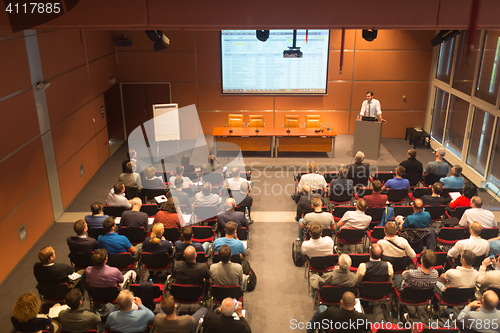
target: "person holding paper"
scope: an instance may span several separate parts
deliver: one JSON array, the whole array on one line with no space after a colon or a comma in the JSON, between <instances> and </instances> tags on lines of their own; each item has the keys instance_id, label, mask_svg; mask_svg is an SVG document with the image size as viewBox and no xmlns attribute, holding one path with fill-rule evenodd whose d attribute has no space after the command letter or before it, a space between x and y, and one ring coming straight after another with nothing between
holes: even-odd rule
<instances>
[{"instance_id":1,"label":"person holding paper","mask_svg":"<svg viewBox=\"0 0 500 333\"><path fill-rule=\"evenodd\" d=\"M41 301L36 295L30 292L23 295L17 299L13 309L13 315L11 318L12 323L17 332L27 333L36 332L43 330L46 330L50 333L54 333L54 331L58 331L58 326L57 322L53 321L48 317L44 315L38 315Z\"/></svg>"},{"instance_id":2,"label":"person holding paper","mask_svg":"<svg viewBox=\"0 0 500 333\"><path fill-rule=\"evenodd\" d=\"M204 332L209 333L217 333L221 332L232 333L251 333L251 329L243 314L242 303L232 298L225 298L222 303L217 312L208 314L205 318L204 325ZM238 319L234 317L233 313L235 313Z\"/></svg>"},{"instance_id":3,"label":"person holding paper","mask_svg":"<svg viewBox=\"0 0 500 333\"><path fill-rule=\"evenodd\" d=\"M379 122L385 122L385 121L382 117L382 113L380 103L378 100L373 98L373 94L374 95L372 91L368 91L366 94L366 99L362 104L361 110L358 117L359 120L362 120L362 117L370 117L377 118L378 123Z\"/></svg>"}]
</instances>

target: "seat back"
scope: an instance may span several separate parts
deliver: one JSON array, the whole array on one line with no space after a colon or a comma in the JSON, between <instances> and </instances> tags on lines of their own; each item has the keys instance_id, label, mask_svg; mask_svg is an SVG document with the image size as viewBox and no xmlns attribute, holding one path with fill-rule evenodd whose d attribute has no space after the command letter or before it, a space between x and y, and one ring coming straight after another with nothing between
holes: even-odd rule
<instances>
[{"instance_id":1,"label":"seat back","mask_svg":"<svg viewBox=\"0 0 500 333\"><path fill-rule=\"evenodd\" d=\"M192 226L193 233L192 240L194 242L201 242L199 243L208 242L213 242L214 238L214 232L211 226Z\"/></svg>"},{"instance_id":2,"label":"seat back","mask_svg":"<svg viewBox=\"0 0 500 333\"><path fill-rule=\"evenodd\" d=\"M434 294L434 288L429 289L425 290L420 289L416 289L408 287L404 287L401 292L400 297L399 297L402 302L411 303L422 303L430 301Z\"/></svg>"},{"instance_id":3,"label":"seat back","mask_svg":"<svg viewBox=\"0 0 500 333\"><path fill-rule=\"evenodd\" d=\"M199 206L195 205L194 207L194 211L195 217L197 221L205 221L216 218L218 212L217 207L211 206Z\"/></svg>"},{"instance_id":4,"label":"seat back","mask_svg":"<svg viewBox=\"0 0 500 333\"><path fill-rule=\"evenodd\" d=\"M104 205L103 208L103 214L106 215L117 217L121 217L122 213L126 210L128 210L124 207L115 207L108 205Z\"/></svg>"},{"instance_id":5,"label":"seat back","mask_svg":"<svg viewBox=\"0 0 500 333\"><path fill-rule=\"evenodd\" d=\"M228 127L243 127L243 114L229 114L228 117Z\"/></svg>"},{"instance_id":6,"label":"seat back","mask_svg":"<svg viewBox=\"0 0 500 333\"><path fill-rule=\"evenodd\" d=\"M405 201L408 195L408 189L404 189L400 190L389 189L387 192L388 200L389 202L394 203L401 203Z\"/></svg>"},{"instance_id":7,"label":"seat back","mask_svg":"<svg viewBox=\"0 0 500 333\"><path fill-rule=\"evenodd\" d=\"M455 208L451 217L456 217L459 221L466 210L472 208L469 206L465 206L467 207L459 207Z\"/></svg>"},{"instance_id":8,"label":"seat back","mask_svg":"<svg viewBox=\"0 0 500 333\"><path fill-rule=\"evenodd\" d=\"M104 234L103 229L104 228L101 228L97 229L88 229L87 234L88 232L88 236L97 240L99 236Z\"/></svg>"},{"instance_id":9,"label":"seat back","mask_svg":"<svg viewBox=\"0 0 500 333\"><path fill-rule=\"evenodd\" d=\"M47 302L45 301L56 303L60 303L65 301L65 298L71 289L70 289L68 284L66 283L51 284L47 283L39 283L36 287L41 297L42 301Z\"/></svg>"},{"instance_id":10,"label":"seat back","mask_svg":"<svg viewBox=\"0 0 500 333\"><path fill-rule=\"evenodd\" d=\"M381 221L382 220L382 216L384 212L385 208L367 208L367 211L366 209L365 214L371 216L372 218L372 223L377 223Z\"/></svg>"},{"instance_id":11,"label":"seat back","mask_svg":"<svg viewBox=\"0 0 500 333\"><path fill-rule=\"evenodd\" d=\"M345 292L351 292L356 295L356 288L354 287L337 286L331 285L323 285L319 291L320 297L320 304L334 305L339 304L342 297Z\"/></svg>"},{"instance_id":12,"label":"seat back","mask_svg":"<svg viewBox=\"0 0 500 333\"><path fill-rule=\"evenodd\" d=\"M144 188L143 187L142 192L146 198L146 199L151 200L153 200L155 196L167 195L166 189L162 188L154 188L150 189L146 188Z\"/></svg>"},{"instance_id":13,"label":"seat back","mask_svg":"<svg viewBox=\"0 0 500 333\"><path fill-rule=\"evenodd\" d=\"M141 207L140 211L143 212L144 212L149 216L147 217L151 217L155 216L159 209L158 208L157 204L143 204Z\"/></svg>"},{"instance_id":14,"label":"seat back","mask_svg":"<svg viewBox=\"0 0 500 333\"><path fill-rule=\"evenodd\" d=\"M131 243L135 245L136 244L144 242L145 238L147 237L147 233L144 227L120 227L119 232L117 232L121 235L126 236Z\"/></svg>"},{"instance_id":15,"label":"seat back","mask_svg":"<svg viewBox=\"0 0 500 333\"><path fill-rule=\"evenodd\" d=\"M260 128L264 126L264 116L262 115L249 115L249 127L256 127Z\"/></svg>"},{"instance_id":16,"label":"seat back","mask_svg":"<svg viewBox=\"0 0 500 333\"><path fill-rule=\"evenodd\" d=\"M407 256L403 257L394 257L386 256L384 255L382 259L383 260L389 262L390 262L393 267L393 270L395 274L401 273L405 270L406 270L410 263L411 263L411 259Z\"/></svg>"},{"instance_id":17,"label":"seat back","mask_svg":"<svg viewBox=\"0 0 500 333\"><path fill-rule=\"evenodd\" d=\"M141 194L139 188L136 186L126 186L125 189L125 197L130 200L131 199L132 199L135 197L141 197Z\"/></svg>"},{"instance_id":18,"label":"seat back","mask_svg":"<svg viewBox=\"0 0 500 333\"><path fill-rule=\"evenodd\" d=\"M346 228L342 228L337 233L337 237L341 240L351 243L356 242L361 242L366 233L367 232L363 229Z\"/></svg>"},{"instance_id":19,"label":"seat back","mask_svg":"<svg viewBox=\"0 0 500 333\"><path fill-rule=\"evenodd\" d=\"M350 257L352 262L351 264L351 268L357 269L358 268L360 263L364 263L368 262L370 258L370 254L360 254L353 253L349 254Z\"/></svg>"},{"instance_id":20,"label":"seat back","mask_svg":"<svg viewBox=\"0 0 500 333\"><path fill-rule=\"evenodd\" d=\"M446 241L457 241L463 239L465 234L465 228L459 227L442 227L439 231L438 235L438 239L440 239Z\"/></svg>"},{"instance_id":21,"label":"seat back","mask_svg":"<svg viewBox=\"0 0 500 333\"><path fill-rule=\"evenodd\" d=\"M141 260L144 265L150 268L167 268L170 264L171 263L171 259L168 253L156 253L142 252L141 256Z\"/></svg>"},{"instance_id":22,"label":"seat back","mask_svg":"<svg viewBox=\"0 0 500 333\"><path fill-rule=\"evenodd\" d=\"M161 284L153 284L153 297L154 303L158 303L161 302L163 285ZM129 289L136 297L143 298L143 293L144 289L142 288L140 284L130 284Z\"/></svg>"},{"instance_id":23,"label":"seat back","mask_svg":"<svg viewBox=\"0 0 500 333\"><path fill-rule=\"evenodd\" d=\"M175 302L180 303L197 303L202 301L202 295L203 291L201 286L193 285L186 285L174 283L170 287L170 293L174 298Z\"/></svg>"},{"instance_id":24,"label":"seat back","mask_svg":"<svg viewBox=\"0 0 500 333\"><path fill-rule=\"evenodd\" d=\"M356 206L337 206L333 208L332 214L335 219L341 219L345 212L348 211L354 211L356 210Z\"/></svg>"},{"instance_id":25,"label":"seat back","mask_svg":"<svg viewBox=\"0 0 500 333\"><path fill-rule=\"evenodd\" d=\"M412 192L413 199L418 199L425 195L432 195L432 188L430 187L417 187L413 189L413 194Z\"/></svg>"},{"instance_id":26,"label":"seat back","mask_svg":"<svg viewBox=\"0 0 500 333\"><path fill-rule=\"evenodd\" d=\"M425 177L424 176L423 182L425 186L432 186L435 182L439 182L439 181L441 178L447 176L445 175L439 175L437 176L433 174L428 173Z\"/></svg>"},{"instance_id":27,"label":"seat back","mask_svg":"<svg viewBox=\"0 0 500 333\"><path fill-rule=\"evenodd\" d=\"M404 173L402 177L409 180L410 186L415 186L420 182L421 176L422 175L416 174L408 174Z\"/></svg>"},{"instance_id":28,"label":"seat back","mask_svg":"<svg viewBox=\"0 0 500 333\"><path fill-rule=\"evenodd\" d=\"M404 217L413 214L413 207L411 206L395 206L394 209L394 216L402 215Z\"/></svg>"},{"instance_id":29,"label":"seat back","mask_svg":"<svg viewBox=\"0 0 500 333\"><path fill-rule=\"evenodd\" d=\"M373 188L371 188L361 187L356 189L358 198L361 198L365 196L366 195L371 195L373 192Z\"/></svg>"},{"instance_id":30,"label":"seat back","mask_svg":"<svg viewBox=\"0 0 500 333\"><path fill-rule=\"evenodd\" d=\"M441 303L454 306L466 305L472 298L473 300L476 289L475 287L472 288L446 288L443 292L441 296Z\"/></svg>"},{"instance_id":31,"label":"seat back","mask_svg":"<svg viewBox=\"0 0 500 333\"><path fill-rule=\"evenodd\" d=\"M394 173L391 171L389 172L376 172L373 177L373 180L377 179L381 181L384 184L388 180L393 178L394 177Z\"/></svg>"},{"instance_id":32,"label":"seat back","mask_svg":"<svg viewBox=\"0 0 500 333\"><path fill-rule=\"evenodd\" d=\"M340 203L350 203L352 198L352 193L350 193L346 191L339 191L337 186L336 189L330 189L330 194L329 198L330 202L339 204Z\"/></svg>"},{"instance_id":33,"label":"seat back","mask_svg":"<svg viewBox=\"0 0 500 333\"><path fill-rule=\"evenodd\" d=\"M120 290L119 286L115 286L113 287L100 288L96 287L87 287L87 291L91 299L92 304L93 303L103 304L110 303L116 303L116 300Z\"/></svg>"},{"instance_id":34,"label":"seat back","mask_svg":"<svg viewBox=\"0 0 500 333\"><path fill-rule=\"evenodd\" d=\"M424 211L428 212L431 216L431 220L435 221L437 220L441 220L443 215L444 215L446 207L445 205L436 206L432 206L428 205L426 206L424 206Z\"/></svg>"},{"instance_id":35,"label":"seat back","mask_svg":"<svg viewBox=\"0 0 500 333\"><path fill-rule=\"evenodd\" d=\"M163 236L172 243L174 243L178 240L180 239L180 233L179 229L175 228L166 228L165 227Z\"/></svg>"},{"instance_id":36,"label":"seat back","mask_svg":"<svg viewBox=\"0 0 500 333\"><path fill-rule=\"evenodd\" d=\"M75 269L75 270L84 269L87 267L92 266L93 264L91 260L91 258L93 254L93 252L85 253L75 253L71 252L68 256Z\"/></svg>"},{"instance_id":37,"label":"seat back","mask_svg":"<svg viewBox=\"0 0 500 333\"><path fill-rule=\"evenodd\" d=\"M487 240L498 236L499 232L499 228L483 228L481 233L480 236L482 238Z\"/></svg>"},{"instance_id":38,"label":"seat back","mask_svg":"<svg viewBox=\"0 0 500 333\"><path fill-rule=\"evenodd\" d=\"M386 297L393 291L392 282L379 282L363 281L361 285L358 289L360 298L378 299L382 299Z\"/></svg>"},{"instance_id":39,"label":"seat back","mask_svg":"<svg viewBox=\"0 0 500 333\"><path fill-rule=\"evenodd\" d=\"M170 172L162 171L158 171L158 169L155 173L155 176L161 178L163 182L164 183L168 182L170 177L171 177L171 173Z\"/></svg>"},{"instance_id":40,"label":"seat back","mask_svg":"<svg viewBox=\"0 0 500 333\"><path fill-rule=\"evenodd\" d=\"M135 260L133 256L130 252L123 252L125 253L112 254L108 254L108 260L107 264L110 266L118 268L120 270L127 270L132 269L134 268Z\"/></svg>"},{"instance_id":41,"label":"seat back","mask_svg":"<svg viewBox=\"0 0 500 333\"><path fill-rule=\"evenodd\" d=\"M247 240L248 238L248 231L246 227L238 227L237 230L237 236L239 240Z\"/></svg>"},{"instance_id":42,"label":"seat back","mask_svg":"<svg viewBox=\"0 0 500 333\"><path fill-rule=\"evenodd\" d=\"M214 172L207 174L203 175L202 177L204 182L209 182L213 185L211 186L217 186L223 183L224 179L224 178L223 174L219 171L214 171Z\"/></svg>"},{"instance_id":43,"label":"seat back","mask_svg":"<svg viewBox=\"0 0 500 333\"><path fill-rule=\"evenodd\" d=\"M338 254L332 254L332 255L316 257L311 258L307 258L309 265L310 270L315 271L321 271L332 270L338 262Z\"/></svg>"},{"instance_id":44,"label":"seat back","mask_svg":"<svg viewBox=\"0 0 500 333\"><path fill-rule=\"evenodd\" d=\"M385 227L377 226L370 232L370 240L373 242L378 242L378 240L383 239L385 236Z\"/></svg>"},{"instance_id":45,"label":"seat back","mask_svg":"<svg viewBox=\"0 0 500 333\"><path fill-rule=\"evenodd\" d=\"M243 298L243 293L242 289L240 285L227 286L217 285L213 285L211 286L210 295L212 296L215 303L221 304L224 299L228 297L231 298L239 300Z\"/></svg>"},{"instance_id":46,"label":"seat back","mask_svg":"<svg viewBox=\"0 0 500 333\"><path fill-rule=\"evenodd\" d=\"M331 181L338 178L339 176L339 172L325 172L323 176L324 176L325 180L328 183L326 184L330 184Z\"/></svg>"},{"instance_id":47,"label":"seat back","mask_svg":"<svg viewBox=\"0 0 500 333\"><path fill-rule=\"evenodd\" d=\"M299 126L299 115L285 115L284 118L284 127L287 128L298 128Z\"/></svg>"},{"instance_id":48,"label":"seat back","mask_svg":"<svg viewBox=\"0 0 500 333\"><path fill-rule=\"evenodd\" d=\"M320 129L321 125L321 115L306 115L305 120L306 120L305 125L306 123L306 128L311 128Z\"/></svg>"}]
</instances>

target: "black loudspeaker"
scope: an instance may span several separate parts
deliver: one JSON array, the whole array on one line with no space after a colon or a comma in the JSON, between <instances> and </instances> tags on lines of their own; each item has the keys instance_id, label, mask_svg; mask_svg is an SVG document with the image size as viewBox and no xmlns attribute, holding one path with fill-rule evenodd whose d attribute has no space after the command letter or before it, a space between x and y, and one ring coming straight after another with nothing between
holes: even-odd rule
<instances>
[{"instance_id":1,"label":"black loudspeaker","mask_svg":"<svg viewBox=\"0 0 500 333\"><path fill-rule=\"evenodd\" d=\"M256 36L259 41L266 42L269 37L269 30L256 30Z\"/></svg>"},{"instance_id":2,"label":"black loudspeaker","mask_svg":"<svg viewBox=\"0 0 500 333\"><path fill-rule=\"evenodd\" d=\"M362 36L366 41L370 42L376 39L377 38L378 30L374 29L368 29L366 30L362 30Z\"/></svg>"},{"instance_id":3,"label":"black loudspeaker","mask_svg":"<svg viewBox=\"0 0 500 333\"><path fill-rule=\"evenodd\" d=\"M146 30L145 32L151 41L153 41L154 51L159 51L167 48L167 47L164 42L166 38L163 34L161 30Z\"/></svg>"}]
</instances>

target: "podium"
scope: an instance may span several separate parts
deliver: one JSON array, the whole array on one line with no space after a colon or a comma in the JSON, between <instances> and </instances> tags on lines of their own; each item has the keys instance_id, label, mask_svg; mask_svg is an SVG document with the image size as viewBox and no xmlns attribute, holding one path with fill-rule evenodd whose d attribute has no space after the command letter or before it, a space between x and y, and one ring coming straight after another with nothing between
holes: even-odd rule
<instances>
[{"instance_id":1,"label":"podium","mask_svg":"<svg viewBox=\"0 0 500 333\"><path fill-rule=\"evenodd\" d=\"M355 131L353 149L353 157L358 151L362 151L365 155L366 159L374 160L378 160L380 151L380 143L381 137L382 123L369 121L355 120Z\"/></svg>"}]
</instances>

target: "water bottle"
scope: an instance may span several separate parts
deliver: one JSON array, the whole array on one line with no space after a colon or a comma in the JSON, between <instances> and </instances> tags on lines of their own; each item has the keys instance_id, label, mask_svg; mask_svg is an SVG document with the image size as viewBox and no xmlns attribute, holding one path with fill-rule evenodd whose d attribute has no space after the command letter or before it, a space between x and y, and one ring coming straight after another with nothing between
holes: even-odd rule
<instances>
[{"instance_id":1,"label":"water bottle","mask_svg":"<svg viewBox=\"0 0 500 333\"><path fill-rule=\"evenodd\" d=\"M245 217L248 222L250 222L249 212L248 207L245 207Z\"/></svg>"}]
</instances>

